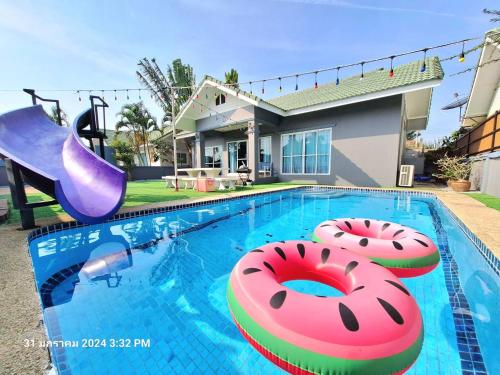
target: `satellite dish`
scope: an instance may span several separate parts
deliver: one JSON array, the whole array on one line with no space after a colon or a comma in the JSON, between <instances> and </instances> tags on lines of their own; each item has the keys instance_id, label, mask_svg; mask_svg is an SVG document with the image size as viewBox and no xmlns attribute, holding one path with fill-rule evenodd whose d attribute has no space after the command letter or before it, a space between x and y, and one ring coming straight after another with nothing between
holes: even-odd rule
<instances>
[{"instance_id":1,"label":"satellite dish","mask_svg":"<svg viewBox=\"0 0 500 375\"><path fill-rule=\"evenodd\" d=\"M457 99L449 104L441 108L443 110L447 110L456 108L461 107L467 103L468 99L468 97L463 97L458 99Z\"/></svg>"}]
</instances>

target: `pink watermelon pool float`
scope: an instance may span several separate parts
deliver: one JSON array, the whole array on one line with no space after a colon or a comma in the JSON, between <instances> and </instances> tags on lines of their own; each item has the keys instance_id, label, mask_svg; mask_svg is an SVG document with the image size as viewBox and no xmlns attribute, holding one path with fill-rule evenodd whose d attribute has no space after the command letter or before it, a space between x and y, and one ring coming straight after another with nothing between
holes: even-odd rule
<instances>
[{"instance_id":1,"label":"pink watermelon pool float","mask_svg":"<svg viewBox=\"0 0 500 375\"><path fill-rule=\"evenodd\" d=\"M230 311L239 329L248 341L261 353L281 368L293 374L402 374L410 367L419 355L423 341L423 327L420 311L414 299L394 274L367 258L334 246L304 241L284 241L263 246L248 253L238 262L231 273L227 294ZM345 293L340 297L326 297L300 293L281 284L290 280L311 280L329 285Z\"/></svg>"},{"instance_id":2,"label":"pink watermelon pool float","mask_svg":"<svg viewBox=\"0 0 500 375\"><path fill-rule=\"evenodd\" d=\"M358 219L341 218L325 221L317 226L313 235L313 240L338 246L367 257L389 269L398 277L413 277L422 275L432 271L438 265L440 258L438 249L432 240L425 235L411 228L394 223L370 219Z\"/></svg>"}]
</instances>

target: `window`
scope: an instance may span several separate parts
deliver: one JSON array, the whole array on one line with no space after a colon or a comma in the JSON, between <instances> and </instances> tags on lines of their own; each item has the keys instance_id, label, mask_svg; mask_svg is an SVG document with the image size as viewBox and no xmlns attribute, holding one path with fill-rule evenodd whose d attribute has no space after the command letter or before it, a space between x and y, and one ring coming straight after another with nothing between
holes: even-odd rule
<instances>
[{"instance_id":1,"label":"window","mask_svg":"<svg viewBox=\"0 0 500 375\"><path fill-rule=\"evenodd\" d=\"M229 169L230 172L233 173L239 168L244 165L248 167L247 156L247 141L236 141L232 142L228 142Z\"/></svg>"},{"instance_id":2,"label":"window","mask_svg":"<svg viewBox=\"0 0 500 375\"><path fill-rule=\"evenodd\" d=\"M205 165L206 167L215 168L221 168L222 164L222 146L210 146L205 148Z\"/></svg>"},{"instance_id":3,"label":"window","mask_svg":"<svg viewBox=\"0 0 500 375\"><path fill-rule=\"evenodd\" d=\"M215 103L217 106L225 103L226 101L226 96L222 94L220 94L216 96Z\"/></svg>"},{"instance_id":4,"label":"window","mask_svg":"<svg viewBox=\"0 0 500 375\"><path fill-rule=\"evenodd\" d=\"M282 174L330 174L330 169L331 129L322 129L318 130L300 132L287 134L282 134L281 139L282 160L281 171Z\"/></svg>"},{"instance_id":5,"label":"window","mask_svg":"<svg viewBox=\"0 0 500 375\"><path fill-rule=\"evenodd\" d=\"M264 163L270 163L271 161L271 136L265 136L267 137L263 137L259 138L259 162Z\"/></svg>"},{"instance_id":6,"label":"window","mask_svg":"<svg viewBox=\"0 0 500 375\"><path fill-rule=\"evenodd\" d=\"M182 165L186 165L187 163L187 155L186 153L182 153L178 152L177 155L177 163Z\"/></svg>"}]
</instances>

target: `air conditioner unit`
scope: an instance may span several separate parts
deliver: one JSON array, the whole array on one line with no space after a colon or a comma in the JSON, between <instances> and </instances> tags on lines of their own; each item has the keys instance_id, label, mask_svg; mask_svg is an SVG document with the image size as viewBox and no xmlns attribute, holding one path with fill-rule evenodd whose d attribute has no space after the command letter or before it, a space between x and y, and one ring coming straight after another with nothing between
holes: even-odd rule
<instances>
[{"instance_id":1,"label":"air conditioner unit","mask_svg":"<svg viewBox=\"0 0 500 375\"><path fill-rule=\"evenodd\" d=\"M398 185L402 187L412 187L413 185L414 173L414 165L401 165L400 170L399 179L399 183Z\"/></svg>"}]
</instances>

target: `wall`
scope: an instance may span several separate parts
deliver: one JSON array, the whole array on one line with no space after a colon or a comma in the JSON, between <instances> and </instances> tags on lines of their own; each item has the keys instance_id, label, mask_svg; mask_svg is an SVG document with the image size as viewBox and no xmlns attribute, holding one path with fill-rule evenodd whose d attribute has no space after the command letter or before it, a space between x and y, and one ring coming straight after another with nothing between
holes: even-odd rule
<instances>
[{"instance_id":1,"label":"wall","mask_svg":"<svg viewBox=\"0 0 500 375\"><path fill-rule=\"evenodd\" d=\"M397 182L401 125L402 96L398 95L392 97L296 116L283 118L279 126L279 130L273 135L273 160L279 173L280 153L280 134L292 131L323 128L332 128L332 142L330 175L279 175L281 181L302 181L314 183L355 186L395 186Z\"/></svg>"},{"instance_id":2,"label":"wall","mask_svg":"<svg viewBox=\"0 0 500 375\"><path fill-rule=\"evenodd\" d=\"M153 166L152 167L146 166L136 166L131 169L132 180L146 180L161 179L162 176L174 176L174 168L171 166L161 166L157 167ZM187 174L179 172L178 175L185 175Z\"/></svg>"},{"instance_id":3,"label":"wall","mask_svg":"<svg viewBox=\"0 0 500 375\"><path fill-rule=\"evenodd\" d=\"M6 171L4 162L0 158L0 186L8 186L8 183Z\"/></svg>"},{"instance_id":4,"label":"wall","mask_svg":"<svg viewBox=\"0 0 500 375\"><path fill-rule=\"evenodd\" d=\"M481 187L481 192L498 197L500 197L500 153L496 153L499 154L495 157L490 157L486 159L483 171L483 177Z\"/></svg>"}]
</instances>

